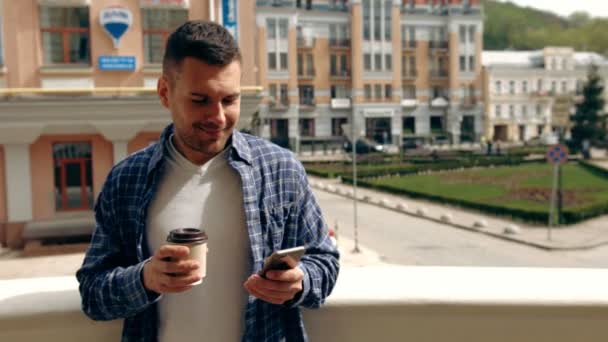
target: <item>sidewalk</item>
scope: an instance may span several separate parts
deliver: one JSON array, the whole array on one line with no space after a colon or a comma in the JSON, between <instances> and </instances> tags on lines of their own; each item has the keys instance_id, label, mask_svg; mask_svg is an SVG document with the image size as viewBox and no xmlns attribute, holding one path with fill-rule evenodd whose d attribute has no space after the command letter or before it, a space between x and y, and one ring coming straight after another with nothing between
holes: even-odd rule
<instances>
[{"instance_id":1,"label":"sidewalk","mask_svg":"<svg viewBox=\"0 0 608 342\"><path fill-rule=\"evenodd\" d=\"M434 203L429 201L394 195L389 193L358 187L357 196L360 201L379 206L408 215L426 219L454 227L483 234L510 241L524 244L547 250L576 250L589 249L608 244L608 215L603 216L577 224L551 229L551 240L548 239L548 228L544 226L536 226L524 223L515 222L504 218L496 217L473 211L469 209ZM325 179L309 175L309 181L314 189L329 192L346 197L353 198L353 189L351 185L339 183L338 179Z\"/></svg>"}]
</instances>

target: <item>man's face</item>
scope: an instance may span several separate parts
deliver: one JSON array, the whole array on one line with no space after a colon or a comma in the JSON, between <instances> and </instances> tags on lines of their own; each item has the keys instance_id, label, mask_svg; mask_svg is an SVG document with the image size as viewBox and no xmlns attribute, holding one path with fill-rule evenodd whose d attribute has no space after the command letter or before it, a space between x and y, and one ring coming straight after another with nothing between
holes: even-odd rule
<instances>
[{"instance_id":1,"label":"man's face","mask_svg":"<svg viewBox=\"0 0 608 342\"><path fill-rule=\"evenodd\" d=\"M223 150L238 120L240 113L240 91L241 69L240 62L235 61L225 66L212 66L194 58L188 57L183 60L181 65L159 79L157 90L163 106L170 110L175 129L174 142L179 151L187 157L191 162L201 165Z\"/></svg>"}]
</instances>

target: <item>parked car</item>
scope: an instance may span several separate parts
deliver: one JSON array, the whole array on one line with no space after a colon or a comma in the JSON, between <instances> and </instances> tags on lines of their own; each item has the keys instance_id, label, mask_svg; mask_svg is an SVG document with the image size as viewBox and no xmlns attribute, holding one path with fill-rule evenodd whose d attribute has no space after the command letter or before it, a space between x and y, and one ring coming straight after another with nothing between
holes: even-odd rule
<instances>
[{"instance_id":1,"label":"parked car","mask_svg":"<svg viewBox=\"0 0 608 342\"><path fill-rule=\"evenodd\" d=\"M356 153L361 154L371 153L376 152L384 152L384 146L376 142L366 138L358 138L356 145ZM352 144L349 140L345 140L343 147L346 152L352 152Z\"/></svg>"},{"instance_id":2,"label":"parked car","mask_svg":"<svg viewBox=\"0 0 608 342\"><path fill-rule=\"evenodd\" d=\"M421 148L424 144L424 140L422 138L414 137L404 137L402 141L402 148L406 150L409 149L417 149Z\"/></svg>"},{"instance_id":3,"label":"parked car","mask_svg":"<svg viewBox=\"0 0 608 342\"><path fill-rule=\"evenodd\" d=\"M447 136L435 136L433 139L433 144L436 145L442 146L443 145L447 145L449 144L449 140Z\"/></svg>"}]
</instances>

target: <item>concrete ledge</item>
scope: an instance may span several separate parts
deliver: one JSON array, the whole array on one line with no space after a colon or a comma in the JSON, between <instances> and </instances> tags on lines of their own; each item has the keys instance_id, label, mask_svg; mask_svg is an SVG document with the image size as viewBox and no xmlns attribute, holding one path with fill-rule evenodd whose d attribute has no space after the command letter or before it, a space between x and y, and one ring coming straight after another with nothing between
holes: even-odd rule
<instances>
[{"instance_id":1,"label":"concrete ledge","mask_svg":"<svg viewBox=\"0 0 608 342\"><path fill-rule=\"evenodd\" d=\"M91 214L83 217L59 218L51 220L38 221L34 221L26 223L23 232L23 236L24 240L29 240L49 238L79 236L91 235L93 233L95 225L95 220L93 214Z\"/></svg>"},{"instance_id":2,"label":"concrete ledge","mask_svg":"<svg viewBox=\"0 0 608 342\"><path fill-rule=\"evenodd\" d=\"M589 342L605 342L608 338L605 323L608 319L608 301L605 286L608 282L608 271L599 269L423 267L422 267L379 266L344 268L341 272L336 288L321 310L304 310L305 321L311 341L449 341L460 342L481 341L504 342L508 341L529 342L547 341L556 342L584 341ZM37 278L0 281L0 341L36 341L118 341L120 336L121 321L92 322L81 313L75 277Z\"/></svg>"}]
</instances>

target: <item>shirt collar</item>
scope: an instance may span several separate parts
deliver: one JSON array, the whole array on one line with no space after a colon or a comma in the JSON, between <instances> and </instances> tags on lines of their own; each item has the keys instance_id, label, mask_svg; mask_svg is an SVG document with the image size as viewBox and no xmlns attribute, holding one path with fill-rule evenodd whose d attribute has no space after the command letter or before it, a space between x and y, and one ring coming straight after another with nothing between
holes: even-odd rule
<instances>
[{"instance_id":1,"label":"shirt collar","mask_svg":"<svg viewBox=\"0 0 608 342\"><path fill-rule=\"evenodd\" d=\"M161 134L159 142L155 146L152 157L148 165L148 171L147 169L148 176L155 169L157 168L162 159L166 156L168 152L165 147L168 140L174 132L174 125L170 124L165 128ZM234 155L250 165L252 164L251 150L244 135L235 129L229 141L229 147L234 153Z\"/></svg>"}]
</instances>

